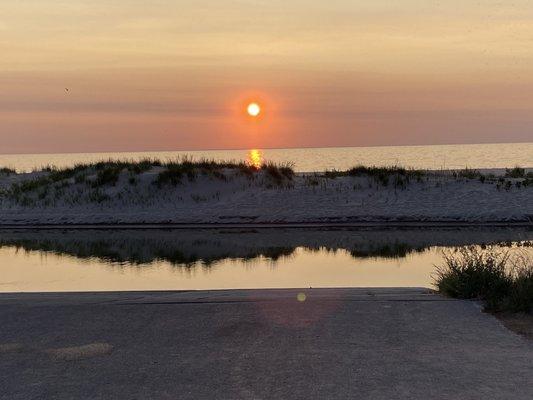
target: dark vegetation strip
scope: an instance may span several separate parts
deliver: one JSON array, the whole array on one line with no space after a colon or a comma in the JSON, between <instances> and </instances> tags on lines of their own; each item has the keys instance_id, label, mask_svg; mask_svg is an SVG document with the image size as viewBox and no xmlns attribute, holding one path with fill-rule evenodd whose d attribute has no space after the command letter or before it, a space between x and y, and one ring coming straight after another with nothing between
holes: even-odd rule
<instances>
[{"instance_id":1,"label":"dark vegetation strip","mask_svg":"<svg viewBox=\"0 0 533 400\"><path fill-rule=\"evenodd\" d=\"M37 251L62 256L67 255L82 259L92 259L97 258L105 262L118 264L147 265L159 261L169 262L172 266L189 269L194 269L200 265L204 267L211 267L219 261L229 259L236 259L248 261L263 257L275 262L281 258L291 256L297 248L288 246L280 247L266 247L250 250L242 254L236 255L229 251L218 255L203 256L198 254L189 252L179 243L138 242L133 240L129 241L95 240L71 240L67 241L43 239L39 240L24 239L14 240L0 239L0 247L13 246L18 250L30 251Z\"/></svg>"},{"instance_id":2,"label":"dark vegetation strip","mask_svg":"<svg viewBox=\"0 0 533 400\"><path fill-rule=\"evenodd\" d=\"M180 160L163 162L155 159L147 159L139 161L103 161L91 164L79 164L68 168L45 167L38 171L33 171L40 173L39 177L28 179L18 183L14 183L11 188L11 193L15 195L22 193L34 191L46 186L61 184L64 188L72 183L79 184L85 183L94 188L116 185L122 173L129 173L128 182L133 185L137 183L135 176L151 170L158 167L162 169L157 175L153 183L160 187L167 184L174 185L182 183L184 176L193 181L199 174L210 175L222 180L229 179L222 170L236 170L245 176L252 177L259 171L264 171L266 175L279 183L286 179L291 180L294 176L294 171L291 163L282 164L266 163L258 168L243 162L222 162L206 159L195 161L185 158ZM16 171L6 168L1 168L0 173L10 174ZM89 175L96 176L88 179Z\"/></svg>"},{"instance_id":3,"label":"dark vegetation strip","mask_svg":"<svg viewBox=\"0 0 533 400\"><path fill-rule=\"evenodd\" d=\"M15 174L16 172L15 170L10 168L4 167L0 167L0 174L8 175Z\"/></svg>"},{"instance_id":4,"label":"dark vegetation strip","mask_svg":"<svg viewBox=\"0 0 533 400\"><path fill-rule=\"evenodd\" d=\"M454 298L483 300L487 311L496 312L518 312L531 313L533 309L533 258L526 253L514 253L498 250L492 247L482 248L472 246L459 249L455 252L444 253L444 264L436 268L435 285L441 293Z\"/></svg>"},{"instance_id":5,"label":"dark vegetation strip","mask_svg":"<svg viewBox=\"0 0 533 400\"><path fill-rule=\"evenodd\" d=\"M18 250L36 251L58 255L74 256L80 259L90 259L97 258L105 262L120 264L147 265L159 261L165 261L175 266L190 268L196 268L200 265L208 267L221 260L230 259L251 260L262 257L273 261L292 256L299 246L294 245L272 246L256 245L256 248L247 249L243 252L236 252L229 251L214 255L209 252L202 254L202 248L195 249L192 254L181 241L171 242L162 242L155 239L151 240L114 240L109 238L73 239L27 239L23 238L9 239L0 239L0 247L14 247ZM303 245L307 251L317 253L323 251L333 254L340 250L347 250L354 259L378 259L382 258L391 259L399 259L415 253L421 253L427 250L429 246L414 246L404 243L384 244L368 247L364 246L356 247L335 246L331 247Z\"/></svg>"},{"instance_id":6,"label":"dark vegetation strip","mask_svg":"<svg viewBox=\"0 0 533 400\"><path fill-rule=\"evenodd\" d=\"M294 171L291 164L283 164L265 163L259 168L243 162L218 162L210 160L205 160L201 161L185 161L168 163L164 165L166 169L158 173L155 184L160 187L166 184L176 185L182 183L182 179L186 177L191 181L195 180L199 173L210 175L222 180L228 180L228 177L221 171L225 169L236 170L243 175L252 178L258 171L263 171L271 178L279 184L286 179L291 180L294 176Z\"/></svg>"},{"instance_id":7,"label":"dark vegetation strip","mask_svg":"<svg viewBox=\"0 0 533 400\"><path fill-rule=\"evenodd\" d=\"M160 168L153 182L158 187L182 184L184 177L193 182L199 174L212 176L218 179L226 181L230 178L224 170L235 170L242 175L252 178L261 171L276 184L281 184L287 180L292 180L295 174L292 163L278 164L269 162L257 167L244 162L228 162L203 159L196 161L186 157L178 160L164 162L156 159L145 159L138 161L120 161L114 160L102 161L90 164L77 164L68 168L45 167L38 171L39 175L13 184L8 192L15 198L26 192L40 191L39 196L45 198L48 194L48 187L58 190L68 187L71 183L88 185L94 189L116 185L123 173L128 173L127 182L131 185L135 185L139 182L137 176L156 168ZM417 169L411 169L395 166L386 167L366 166L357 166L345 171L332 170L307 178L310 184L319 184L317 177L332 179L343 177L359 177L366 176L372 178L380 185L404 188L413 181L420 182L427 178L430 172ZM477 170L468 168L452 172L454 178L472 179L496 183L497 189L503 188L509 190L512 186L523 187L533 185L533 174L520 167L507 169L504 177L496 177L491 174L483 174ZM0 168L0 174L10 175L17 172L9 168Z\"/></svg>"},{"instance_id":8,"label":"dark vegetation strip","mask_svg":"<svg viewBox=\"0 0 533 400\"><path fill-rule=\"evenodd\" d=\"M422 178L427 175L426 171L414 169L408 169L401 167L394 166L388 167L379 167L373 166L369 167L365 166L357 166L345 171L332 170L324 172L324 177L332 179L345 176L354 177L368 176L383 186L387 186L391 184L395 187L404 187L413 180L420 182L424 179Z\"/></svg>"}]
</instances>

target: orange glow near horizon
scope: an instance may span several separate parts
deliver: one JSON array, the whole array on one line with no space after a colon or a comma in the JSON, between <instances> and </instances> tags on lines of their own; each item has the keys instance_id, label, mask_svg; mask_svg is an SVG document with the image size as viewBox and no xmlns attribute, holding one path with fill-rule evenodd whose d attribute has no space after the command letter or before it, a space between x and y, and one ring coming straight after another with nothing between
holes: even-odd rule
<instances>
[{"instance_id":1,"label":"orange glow near horizon","mask_svg":"<svg viewBox=\"0 0 533 400\"><path fill-rule=\"evenodd\" d=\"M237 143L236 148L256 149L270 147L288 147L290 143L302 138L301 120L288 114L291 109L290 100L276 90L253 89L227 95L229 100L226 109L228 113L226 118L230 122L231 130L229 135L219 137L223 139L232 140ZM248 113L248 107L255 102L261 110L257 116L253 116Z\"/></svg>"},{"instance_id":2,"label":"orange glow near horizon","mask_svg":"<svg viewBox=\"0 0 533 400\"><path fill-rule=\"evenodd\" d=\"M316 1L257 2L189 1L157 1L149 7L139 0L95 1L78 0L56 1L4 1L0 7L0 153L59 153L256 148L417 145L467 143L531 142L533 126L533 46L528 46L533 35L533 4L532 0L423 2L414 0L386 1L340 0L330 3Z\"/></svg>"}]
</instances>

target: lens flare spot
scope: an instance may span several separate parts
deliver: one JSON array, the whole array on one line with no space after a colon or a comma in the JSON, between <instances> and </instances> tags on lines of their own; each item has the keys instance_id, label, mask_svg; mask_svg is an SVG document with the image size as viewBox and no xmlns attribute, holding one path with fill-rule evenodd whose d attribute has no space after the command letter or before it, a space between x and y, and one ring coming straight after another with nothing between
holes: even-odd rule
<instances>
[{"instance_id":1,"label":"lens flare spot","mask_svg":"<svg viewBox=\"0 0 533 400\"><path fill-rule=\"evenodd\" d=\"M297 298L298 301L301 302L305 302L307 297L305 293L298 293Z\"/></svg>"}]
</instances>

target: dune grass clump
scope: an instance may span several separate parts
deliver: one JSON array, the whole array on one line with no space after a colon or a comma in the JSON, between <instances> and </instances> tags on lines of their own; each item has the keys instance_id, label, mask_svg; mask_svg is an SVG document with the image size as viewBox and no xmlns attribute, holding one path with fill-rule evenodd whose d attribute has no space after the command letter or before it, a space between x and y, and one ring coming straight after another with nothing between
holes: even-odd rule
<instances>
[{"instance_id":1,"label":"dune grass clump","mask_svg":"<svg viewBox=\"0 0 533 400\"><path fill-rule=\"evenodd\" d=\"M525 172L527 171L523 168L517 166L511 169L507 168L504 176L498 178L497 182L497 188L500 189L510 190L513 185L517 188L526 188L533 185L533 171Z\"/></svg>"},{"instance_id":2,"label":"dune grass clump","mask_svg":"<svg viewBox=\"0 0 533 400\"><path fill-rule=\"evenodd\" d=\"M505 177L512 178L524 178L526 177L526 173L525 169L517 166L511 169L506 169Z\"/></svg>"},{"instance_id":3,"label":"dune grass clump","mask_svg":"<svg viewBox=\"0 0 533 400\"><path fill-rule=\"evenodd\" d=\"M166 185L172 185L174 186L182 183L183 178L186 177L190 181L194 181L197 177L199 173L206 175L210 175L221 180L226 180L226 176L222 172L223 169L237 169L242 168L241 164L230 162L218 162L213 160L203 159L196 161L186 157L181 159L173 161L170 161L161 165L164 169L158 173L157 177L154 183L159 187Z\"/></svg>"},{"instance_id":4,"label":"dune grass clump","mask_svg":"<svg viewBox=\"0 0 533 400\"><path fill-rule=\"evenodd\" d=\"M394 242L396 243L388 244L363 250L359 249L355 249L350 252L351 256L355 258L380 258L397 259L404 258L413 253L426 251L426 247L417 248L404 243Z\"/></svg>"},{"instance_id":5,"label":"dune grass clump","mask_svg":"<svg viewBox=\"0 0 533 400\"><path fill-rule=\"evenodd\" d=\"M111 160L88 164L77 164L71 167L61 168L50 166L46 166L32 172L38 175L13 183L5 193L23 206L33 206L37 200L46 205L53 203L66 194L65 189L72 185L86 185L94 189L98 189L104 186L115 186L124 170L134 170L138 168L145 170L153 167L147 167L152 161L143 160L139 162L127 161L116 161ZM88 193L88 201L101 203L110 197L97 190ZM71 196L67 201L73 201Z\"/></svg>"},{"instance_id":6,"label":"dune grass clump","mask_svg":"<svg viewBox=\"0 0 533 400\"><path fill-rule=\"evenodd\" d=\"M16 172L15 170L7 167L0 167L0 174L8 175L15 174Z\"/></svg>"},{"instance_id":7,"label":"dune grass clump","mask_svg":"<svg viewBox=\"0 0 533 400\"><path fill-rule=\"evenodd\" d=\"M156 159L142 159L141 161L135 162L130 163L126 168L129 172L135 175L139 175L150 170L155 167L159 167L162 166L162 162Z\"/></svg>"},{"instance_id":8,"label":"dune grass clump","mask_svg":"<svg viewBox=\"0 0 533 400\"><path fill-rule=\"evenodd\" d=\"M32 192L40 189L47 186L50 186L56 183L73 177L77 171L77 167L67 169L59 170L53 170L48 167L42 170L49 173L43 176L28 180L18 183L14 183L11 188L11 192L16 195L23 193Z\"/></svg>"},{"instance_id":9,"label":"dune grass clump","mask_svg":"<svg viewBox=\"0 0 533 400\"><path fill-rule=\"evenodd\" d=\"M182 179L184 174L188 172L192 179L195 176L193 170L185 167L179 164L170 164L166 166L166 169L158 173L157 177L154 183L159 187L166 185L176 185L182 183Z\"/></svg>"},{"instance_id":10,"label":"dune grass clump","mask_svg":"<svg viewBox=\"0 0 533 400\"><path fill-rule=\"evenodd\" d=\"M283 164L279 165L272 163L266 163L258 168L252 165L242 162L223 162L205 159L197 161L185 158L180 160L168 162L162 165L163 170L159 172L154 183L159 187L166 185L177 185L182 183L185 176L190 181L194 181L199 174L208 175L226 181L231 178L224 173L225 170L234 170L241 174L252 179L258 171L264 171L268 177L272 178L275 182L280 183L285 179L291 180L295 174L291 164Z\"/></svg>"},{"instance_id":11,"label":"dune grass clump","mask_svg":"<svg viewBox=\"0 0 533 400\"><path fill-rule=\"evenodd\" d=\"M97 187L106 185L110 185L115 186L119 179L121 173L123 169L119 167L115 167L111 166L103 169L100 169L97 174L96 178L92 184L93 187Z\"/></svg>"},{"instance_id":12,"label":"dune grass clump","mask_svg":"<svg viewBox=\"0 0 533 400\"><path fill-rule=\"evenodd\" d=\"M277 182L282 182L285 178L291 181L294 176L294 172L292 164L287 163L279 165L272 163L268 162L261 166L261 170L265 171L267 175Z\"/></svg>"},{"instance_id":13,"label":"dune grass clump","mask_svg":"<svg viewBox=\"0 0 533 400\"><path fill-rule=\"evenodd\" d=\"M57 182L59 181L73 178L79 173L86 170L88 167L88 165L82 164L76 164L75 166L61 169L57 168L52 168L48 167L46 170L48 173L47 178L52 182Z\"/></svg>"},{"instance_id":14,"label":"dune grass clump","mask_svg":"<svg viewBox=\"0 0 533 400\"><path fill-rule=\"evenodd\" d=\"M218 161L206 159L194 160L188 156L164 162L159 160L146 158L136 161L109 160L85 164L79 164L65 168L59 168L52 166L46 166L33 171L33 175L24 176L19 181L12 184L4 193L22 204L33 205L35 201L50 202L52 197L57 199L65 193L64 189L72 185L76 187L72 190L74 198L81 196L81 184L94 189L99 189L111 186L116 186L122 176L125 182L132 186L136 186L147 180L136 176L154 170L154 177L149 179L159 188L165 185L175 186L182 183L186 179L190 182L195 181L199 175L208 176L223 181L231 180L237 175L243 175L252 179L260 172L264 172L264 176L273 180L276 185L293 178L294 172L291 164L278 164L268 163L258 167L244 162L224 161ZM91 202L101 202L107 199L109 195L99 191L94 191L88 196ZM16 171L5 169L1 169L0 174L4 171L11 173Z\"/></svg>"},{"instance_id":15,"label":"dune grass clump","mask_svg":"<svg viewBox=\"0 0 533 400\"><path fill-rule=\"evenodd\" d=\"M15 195L41 190L45 187L63 188L68 186L71 182L76 184L89 183L94 187L106 185L115 185L119 178L120 174L126 166L126 163L114 162L99 162L95 164L78 164L72 167L65 168L45 167L40 170L43 175L17 183L13 184L11 188L11 193ZM96 178L90 182L87 178L90 173L96 171Z\"/></svg>"},{"instance_id":16,"label":"dune grass clump","mask_svg":"<svg viewBox=\"0 0 533 400\"><path fill-rule=\"evenodd\" d=\"M324 172L324 177L332 179L346 176L355 177L368 176L383 186L387 186L391 184L395 187L404 187L414 179L418 182L420 182L426 173L421 170L411 169L395 166L384 167L370 166L370 167L359 165L345 171L332 170Z\"/></svg>"},{"instance_id":17,"label":"dune grass clump","mask_svg":"<svg viewBox=\"0 0 533 400\"><path fill-rule=\"evenodd\" d=\"M531 312L533 308L533 259L529 256L522 254L512 256L509 251L503 251L490 247L484 249L474 246L460 248L457 252L449 252L444 254L444 265L437 267L435 279L435 284L440 292L451 297L465 299L478 299L484 301L486 310L497 312L503 311L514 312Z\"/></svg>"},{"instance_id":18,"label":"dune grass clump","mask_svg":"<svg viewBox=\"0 0 533 400\"><path fill-rule=\"evenodd\" d=\"M456 178L477 179L483 179L484 175L479 171L475 169L471 169L467 167L461 170L453 172L453 176Z\"/></svg>"}]
</instances>

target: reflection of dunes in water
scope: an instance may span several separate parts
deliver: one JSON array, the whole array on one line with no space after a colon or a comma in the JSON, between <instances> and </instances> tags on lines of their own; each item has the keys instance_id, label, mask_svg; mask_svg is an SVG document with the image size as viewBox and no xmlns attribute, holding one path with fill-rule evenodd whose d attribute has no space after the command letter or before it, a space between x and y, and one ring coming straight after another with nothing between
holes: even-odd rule
<instances>
[{"instance_id":1,"label":"reflection of dunes in water","mask_svg":"<svg viewBox=\"0 0 533 400\"><path fill-rule=\"evenodd\" d=\"M319 246L321 247L313 247L303 246L304 249L311 252L319 252L324 251L328 253L336 253L339 251L346 251L354 258L402 258L414 253L421 253L427 250L430 246L413 247L405 243L401 243L395 242L396 243L385 244L369 245L365 248L361 247L356 249L344 248L334 248Z\"/></svg>"},{"instance_id":2,"label":"reflection of dunes in water","mask_svg":"<svg viewBox=\"0 0 533 400\"><path fill-rule=\"evenodd\" d=\"M0 231L0 246L8 246L27 251L38 251L60 255L74 256L81 259L95 258L110 263L124 263L136 265L148 264L158 261L164 261L176 266L192 268L200 263L208 267L217 261L231 259L252 260L260 257L275 261L282 257L290 257L298 247L313 251L347 251L355 258L379 257L384 258L397 258L404 257L414 252L421 252L433 246L459 246L477 244L509 243L519 241L530 241L533 237L533 231L527 228L515 229L381 229L360 229L356 230L344 229L323 229L319 230L301 229L228 230L122 230Z\"/></svg>"},{"instance_id":3,"label":"reflection of dunes in water","mask_svg":"<svg viewBox=\"0 0 533 400\"><path fill-rule=\"evenodd\" d=\"M144 240L140 242L133 240L98 240L92 241L70 240L66 237L58 240L42 239L34 239L10 240L0 239L0 247L8 246L27 251L36 251L58 255L64 255L73 256L80 259L89 259L96 258L111 263L138 265L149 264L159 261L164 261L176 266L187 267L194 267L199 262L208 267L217 261L230 259L251 260L261 257L271 260L276 261L282 257L290 257L296 249L295 247L286 248L280 247L259 249L255 252L236 252L222 251L215 256L202 256L202 250L190 252L188 248L180 248L184 243L164 243L148 240ZM220 243L209 243L218 248Z\"/></svg>"}]
</instances>

